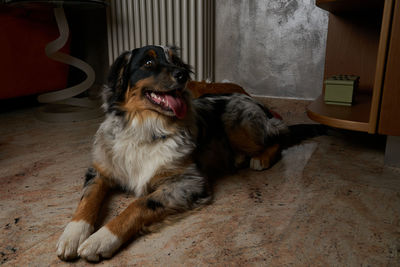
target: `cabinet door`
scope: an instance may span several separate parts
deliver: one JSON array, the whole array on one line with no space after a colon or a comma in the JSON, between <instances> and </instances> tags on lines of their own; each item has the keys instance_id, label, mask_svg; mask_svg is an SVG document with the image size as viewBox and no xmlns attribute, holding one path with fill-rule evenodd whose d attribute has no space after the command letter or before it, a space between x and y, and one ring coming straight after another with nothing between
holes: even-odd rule
<instances>
[{"instance_id":1,"label":"cabinet door","mask_svg":"<svg viewBox=\"0 0 400 267\"><path fill-rule=\"evenodd\" d=\"M386 72L384 81L380 116L378 133L387 135L400 136L400 0L396 0L395 2L390 43L386 68Z\"/></svg>"}]
</instances>

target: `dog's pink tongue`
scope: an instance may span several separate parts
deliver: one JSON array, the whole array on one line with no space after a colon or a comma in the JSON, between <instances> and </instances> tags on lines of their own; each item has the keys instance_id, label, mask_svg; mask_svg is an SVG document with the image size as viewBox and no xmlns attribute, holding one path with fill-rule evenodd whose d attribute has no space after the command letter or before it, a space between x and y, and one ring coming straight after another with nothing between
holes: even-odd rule
<instances>
[{"instance_id":1,"label":"dog's pink tongue","mask_svg":"<svg viewBox=\"0 0 400 267\"><path fill-rule=\"evenodd\" d=\"M168 105L173 111L175 115L178 119L180 119L184 118L187 112L187 106L184 100L180 97L174 97L170 95L166 94L165 97L168 103Z\"/></svg>"}]
</instances>

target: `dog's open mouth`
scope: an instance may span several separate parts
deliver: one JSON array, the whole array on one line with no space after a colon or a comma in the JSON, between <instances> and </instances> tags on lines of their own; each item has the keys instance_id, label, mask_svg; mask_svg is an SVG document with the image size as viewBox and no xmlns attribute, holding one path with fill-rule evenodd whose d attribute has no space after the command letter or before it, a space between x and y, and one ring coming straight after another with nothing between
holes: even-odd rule
<instances>
[{"instance_id":1,"label":"dog's open mouth","mask_svg":"<svg viewBox=\"0 0 400 267\"><path fill-rule=\"evenodd\" d=\"M178 119L184 118L187 112L187 105L185 100L179 91L175 90L166 92L153 91L147 90L149 91L145 91L145 97L152 103L160 107L164 111L173 113Z\"/></svg>"}]
</instances>

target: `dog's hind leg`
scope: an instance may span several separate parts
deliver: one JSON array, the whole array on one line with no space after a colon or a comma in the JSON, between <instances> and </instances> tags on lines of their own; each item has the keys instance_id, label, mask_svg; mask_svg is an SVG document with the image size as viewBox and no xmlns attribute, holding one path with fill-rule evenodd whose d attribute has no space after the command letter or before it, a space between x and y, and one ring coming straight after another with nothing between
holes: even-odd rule
<instances>
[{"instance_id":1,"label":"dog's hind leg","mask_svg":"<svg viewBox=\"0 0 400 267\"><path fill-rule=\"evenodd\" d=\"M187 168L185 172L172 176L158 177L157 188L151 194L137 199L132 203L120 214L92 235L79 247L78 252L79 256L89 261L98 261L102 258L109 258L124 243L154 223L162 221L169 215L186 211L206 203L210 200L210 196L205 178L198 173L194 166Z\"/></svg>"},{"instance_id":2,"label":"dog's hind leg","mask_svg":"<svg viewBox=\"0 0 400 267\"><path fill-rule=\"evenodd\" d=\"M252 157L251 156L250 163L250 168L256 170L263 170L269 168L276 162L279 160L281 153L281 147L278 143L273 145L266 148L260 153L259 154Z\"/></svg>"},{"instance_id":3,"label":"dog's hind leg","mask_svg":"<svg viewBox=\"0 0 400 267\"><path fill-rule=\"evenodd\" d=\"M253 137L243 128L236 131L232 131L228 135L231 145L236 153L236 166L241 166L244 161L245 156L250 157L250 163L249 168L256 170L263 170L271 167L280 158L281 148L279 144L275 144L264 147L261 141L257 141L257 138Z\"/></svg>"},{"instance_id":4,"label":"dog's hind leg","mask_svg":"<svg viewBox=\"0 0 400 267\"><path fill-rule=\"evenodd\" d=\"M66 227L57 244L57 254L60 259L65 260L72 260L78 256L77 252L79 245L83 243L92 233L94 229L94 225L102 202L109 188L109 186L105 179L93 169L89 169L84 187L83 195L74 215L70 223Z\"/></svg>"},{"instance_id":5,"label":"dog's hind leg","mask_svg":"<svg viewBox=\"0 0 400 267\"><path fill-rule=\"evenodd\" d=\"M236 165L239 167L244 160L243 157L250 157L250 165L249 167L255 170L263 170L268 168L272 166L280 157L281 148L278 143L270 145L265 147L264 140L263 136L253 134L249 128L249 127L239 127L229 132L228 135L229 140L232 147L236 153Z\"/></svg>"},{"instance_id":6,"label":"dog's hind leg","mask_svg":"<svg viewBox=\"0 0 400 267\"><path fill-rule=\"evenodd\" d=\"M227 135L232 148L236 154L236 162L240 163L244 156L250 159L250 167L257 170L262 170L271 167L279 158L281 149L279 145L282 137L287 134L288 128L284 122L272 112L252 98L242 95L232 95L227 102L222 119L225 127L225 131Z\"/></svg>"}]
</instances>

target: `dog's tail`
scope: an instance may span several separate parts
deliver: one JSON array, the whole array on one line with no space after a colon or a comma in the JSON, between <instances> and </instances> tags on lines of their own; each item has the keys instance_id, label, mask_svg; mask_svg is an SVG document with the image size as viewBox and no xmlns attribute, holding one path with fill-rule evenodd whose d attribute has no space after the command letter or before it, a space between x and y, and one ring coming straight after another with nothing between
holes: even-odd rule
<instances>
[{"instance_id":1,"label":"dog's tail","mask_svg":"<svg viewBox=\"0 0 400 267\"><path fill-rule=\"evenodd\" d=\"M307 139L323 135L327 135L330 128L327 126L319 124L295 124L297 125L292 125L288 126L288 132L284 137L282 141L282 146L285 148L298 144L303 141Z\"/></svg>"}]
</instances>

